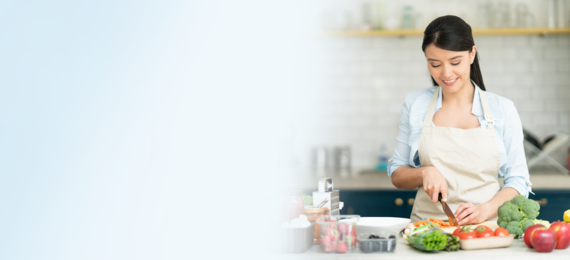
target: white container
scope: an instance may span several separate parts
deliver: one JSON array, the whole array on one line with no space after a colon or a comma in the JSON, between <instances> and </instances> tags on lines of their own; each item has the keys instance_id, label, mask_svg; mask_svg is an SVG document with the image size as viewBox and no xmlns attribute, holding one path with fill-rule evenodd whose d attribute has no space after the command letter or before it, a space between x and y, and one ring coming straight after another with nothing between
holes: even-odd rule
<instances>
[{"instance_id":1,"label":"white container","mask_svg":"<svg viewBox=\"0 0 570 260\"><path fill-rule=\"evenodd\" d=\"M411 221L409 218L385 217L361 217L357 224L358 229L357 230L359 235L363 233L373 233L378 234L382 232L388 232L397 234L407 226Z\"/></svg>"}]
</instances>

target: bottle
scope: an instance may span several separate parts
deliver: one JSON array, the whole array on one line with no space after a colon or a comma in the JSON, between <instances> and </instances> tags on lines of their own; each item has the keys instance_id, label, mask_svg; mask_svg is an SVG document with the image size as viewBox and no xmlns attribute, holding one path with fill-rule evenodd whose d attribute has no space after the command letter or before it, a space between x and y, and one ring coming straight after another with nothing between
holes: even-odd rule
<instances>
[{"instance_id":1,"label":"bottle","mask_svg":"<svg viewBox=\"0 0 570 260\"><path fill-rule=\"evenodd\" d=\"M377 170L383 170L383 171L387 170L388 162L389 158L385 144L382 144L381 146L379 158L377 166Z\"/></svg>"}]
</instances>

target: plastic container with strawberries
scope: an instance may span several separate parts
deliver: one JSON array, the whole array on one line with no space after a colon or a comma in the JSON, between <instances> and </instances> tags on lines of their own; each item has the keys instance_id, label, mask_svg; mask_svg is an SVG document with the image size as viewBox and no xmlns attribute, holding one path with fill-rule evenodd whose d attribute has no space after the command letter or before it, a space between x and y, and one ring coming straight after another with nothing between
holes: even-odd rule
<instances>
[{"instance_id":1,"label":"plastic container with strawberries","mask_svg":"<svg viewBox=\"0 0 570 260\"><path fill-rule=\"evenodd\" d=\"M345 253L352 252L356 249L357 233L357 226L356 224L361 217L358 215L334 215L330 216L324 215L317 220L317 224L319 225L320 237L320 248L322 252L329 253Z\"/></svg>"}]
</instances>

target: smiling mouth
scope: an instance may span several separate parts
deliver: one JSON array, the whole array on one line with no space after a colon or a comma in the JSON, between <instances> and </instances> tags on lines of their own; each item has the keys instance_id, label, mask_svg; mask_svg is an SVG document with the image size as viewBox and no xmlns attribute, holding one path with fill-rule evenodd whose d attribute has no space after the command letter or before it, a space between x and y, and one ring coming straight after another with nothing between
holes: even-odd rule
<instances>
[{"instance_id":1,"label":"smiling mouth","mask_svg":"<svg viewBox=\"0 0 570 260\"><path fill-rule=\"evenodd\" d=\"M449 81L443 80L444 84L445 84L449 86L453 85L457 80L459 78L455 78L455 79Z\"/></svg>"}]
</instances>

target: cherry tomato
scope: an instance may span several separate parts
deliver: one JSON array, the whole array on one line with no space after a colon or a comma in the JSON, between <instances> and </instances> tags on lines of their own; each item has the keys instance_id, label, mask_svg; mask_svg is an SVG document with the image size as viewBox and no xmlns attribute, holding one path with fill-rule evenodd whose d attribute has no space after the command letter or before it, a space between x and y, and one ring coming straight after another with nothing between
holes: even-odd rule
<instances>
[{"instance_id":1,"label":"cherry tomato","mask_svg":"<svg viewBox=\"0 0 570 260\"><path fill-rule=\"evenodd\" d=\"M481 236L479 235L487 230L489 230L491 229L486 226L480 225L481 226L477 226L474 230L474 231L478 238L479 237ZM492 229L491 232L493 233Z\"/></svg>"},{"instance_id":2,"label":"cherry tomato","mask_svg":"<svg viewBox=\"0 0 570 260\"><path fill-rule=\"evenodd\" d=\"M475 233L476 232L459 232L459 238L462 240L470 239L475 238L477 237Z\"/></svg>"},{"instance_id":3,"label":"cherry tomato","mask_svg":"<svg viewBox=\"0 0 570 260\"><path fill-rule=\"evenodd\" d=\"M461 231L461 228L458 228L454 230L453 235L455 236L459 236L459 232Z\"/></svg>"},{"instance_id":4,"label":"cherry tomato","mask_svg":"<svg viewBox=\"0 0 570 260\"><path fill-rule=\"evenodd\" d=\"M485 230L490 229L488 226L480 225L476 227L475 230L479 230L480 229Z\"/></svg>"},{"instance_id":5,"label":"cherry tomato","mask_svg":"<svg viewBox=\"0 0 570 260\"><path fill-rule=\"evenodd\" d=\"M495 236L509 236L510 234L508 230L504 228L497 228L495 231Z\"/></svg>"},{"instance_id":6,"label":"cherry tomato","mask_svg":"<svg viewBox=\"0 0 570 260\"><path fill-rule=\"evenodd\" d=\"M491 237L495 236L493 231L491 229L487 229L483 231L478 233L477 236L479 238L487 237Z\"/></svg>"}]
</instances>

